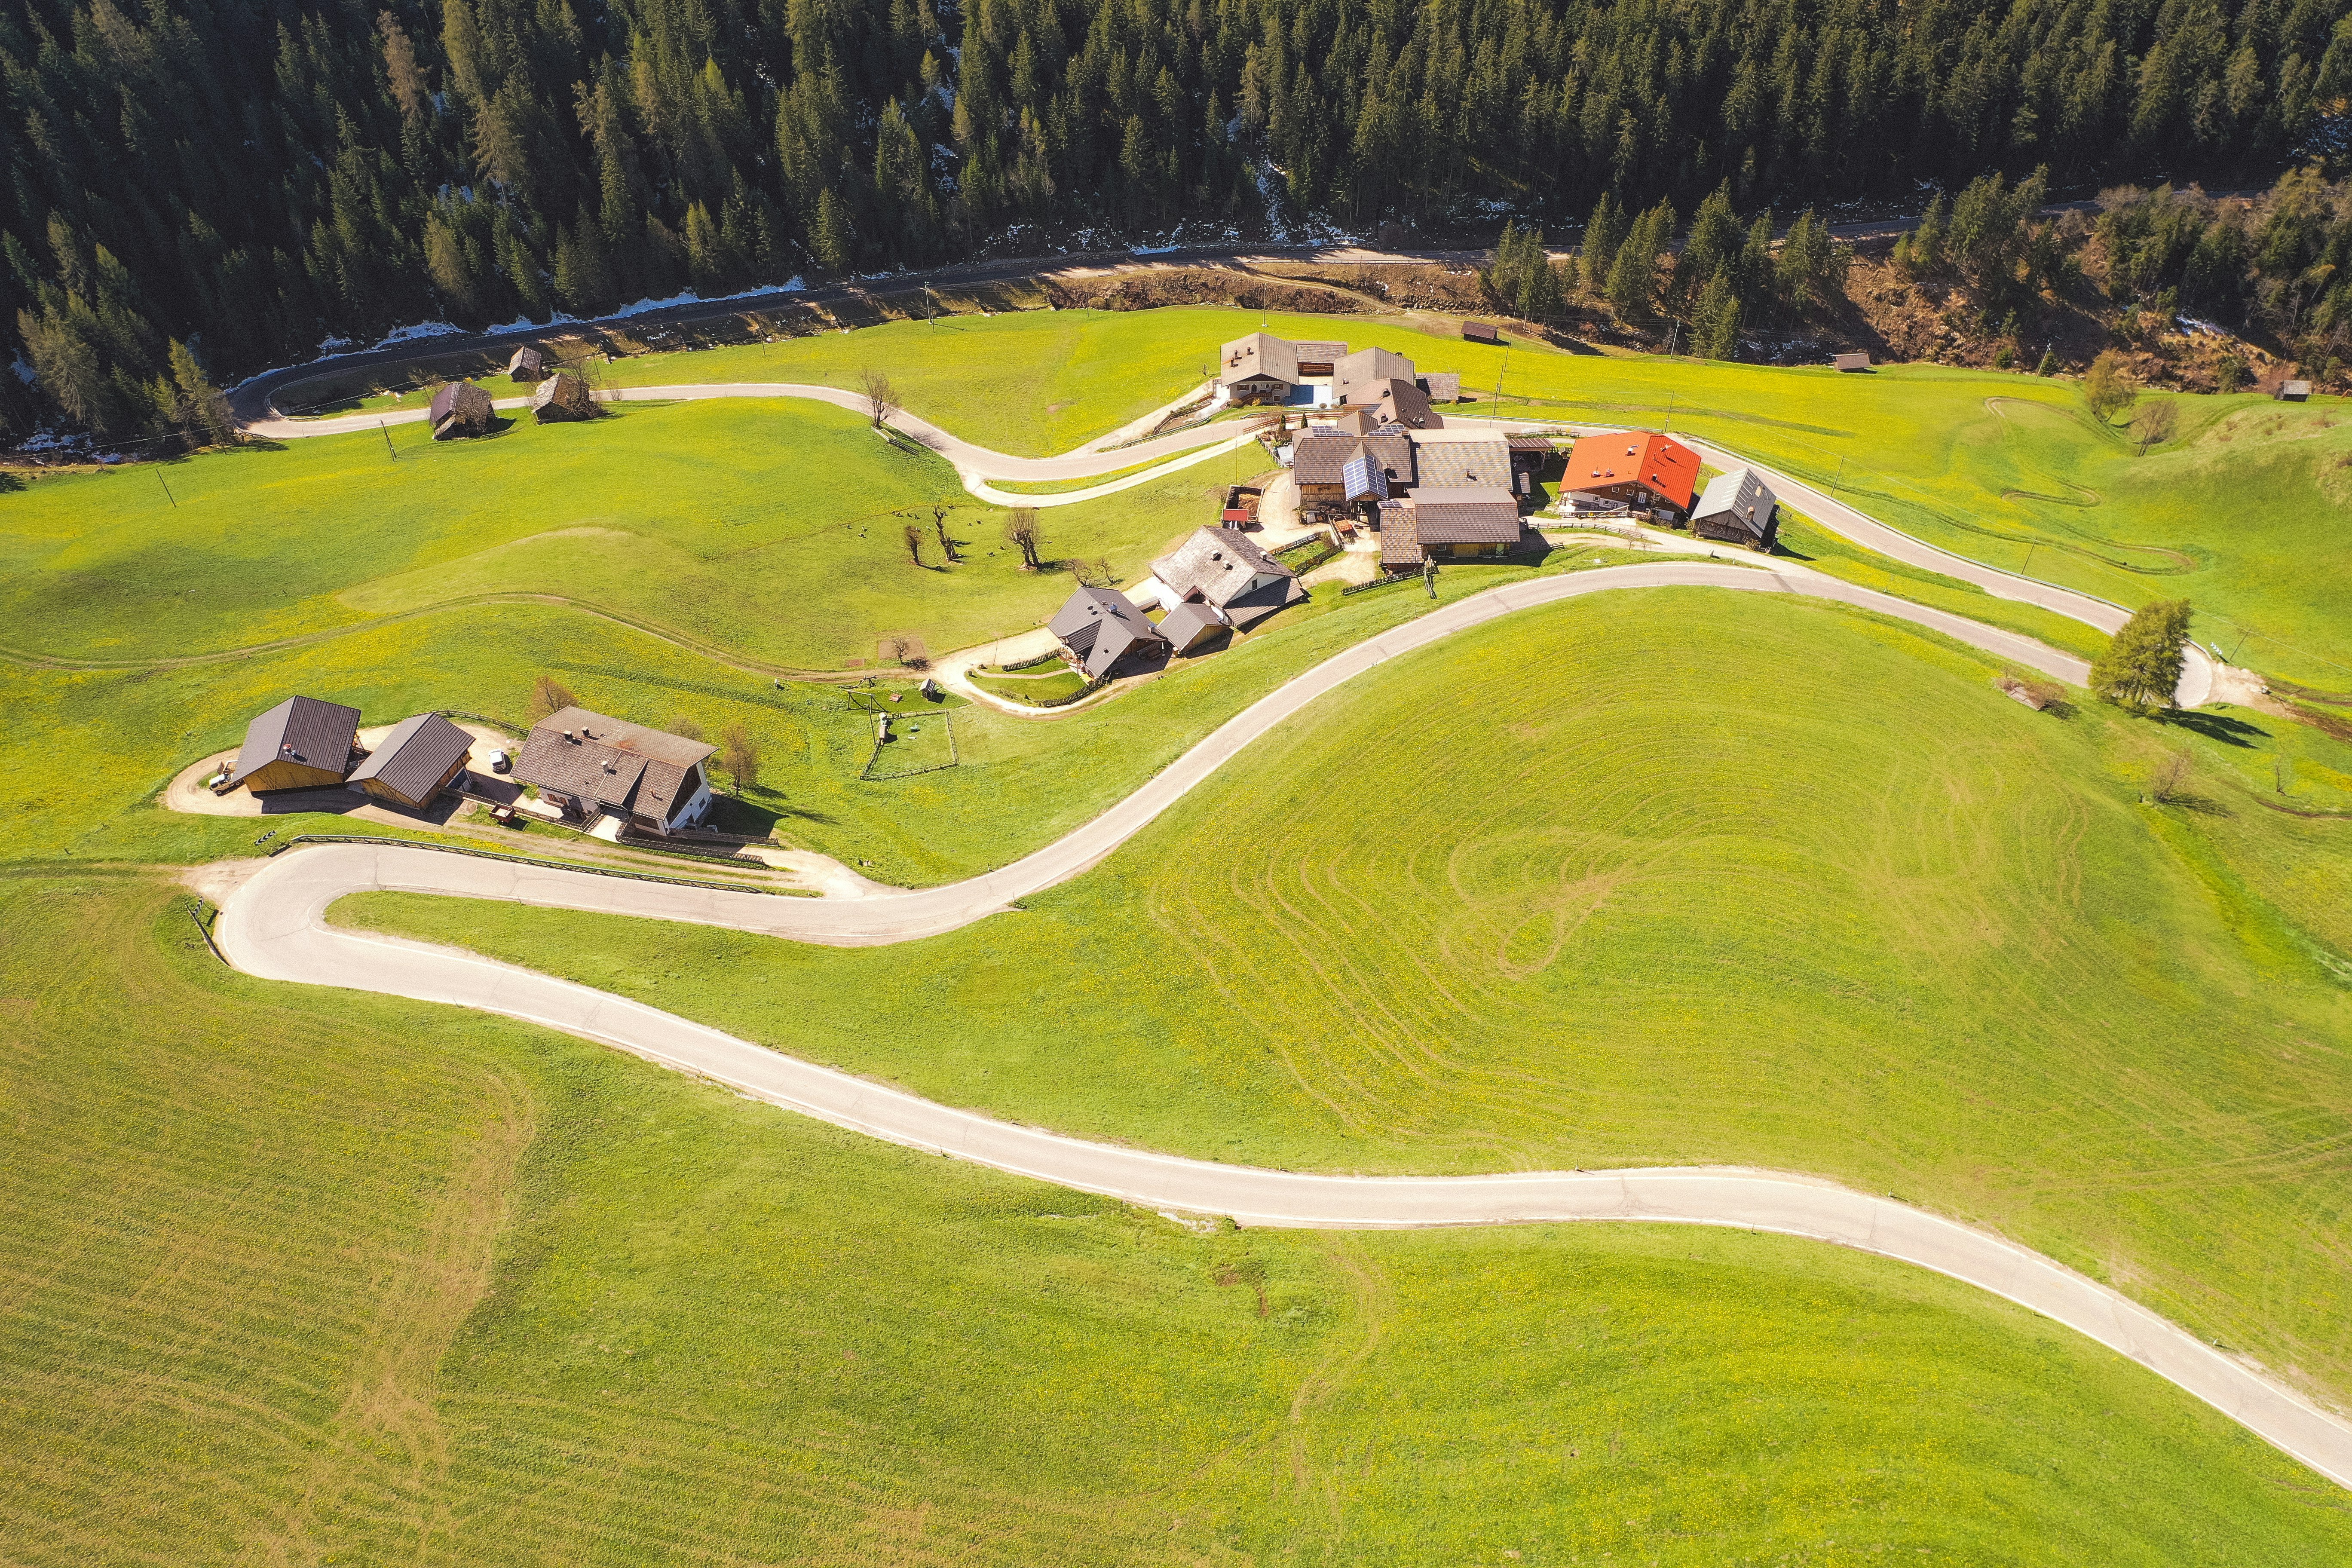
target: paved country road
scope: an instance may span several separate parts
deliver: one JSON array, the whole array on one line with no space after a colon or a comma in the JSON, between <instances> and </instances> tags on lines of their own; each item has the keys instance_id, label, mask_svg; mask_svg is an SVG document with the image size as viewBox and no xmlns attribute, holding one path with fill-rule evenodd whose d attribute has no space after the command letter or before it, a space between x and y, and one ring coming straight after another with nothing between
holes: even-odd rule
<instances>
[{"instance_id":1,"label":"paved country road","mask_svg":"<svg viewBox=\"0 0 2352 1568\"><path fill-rule=\"evenodd\" d=\"M388 889L690 921L836 945L876 945L946 933L1091 868L1242 749L1354 676L1496 616L1622 587L1695 587L1811 594L1911 620L2067 680L2081 680L2081 661L2021 637L1840 583L1696 563L1612 568L1517 584L1463 600L1337 656L1254 703L1096 821L1001 869L946 888L812 900L632 880L413 847L365 845L303 847L270 861L224 899L214 938L229 963L257 977L358 989L479 1009L553 1027L715 1080L756 1099L889 1142L1162 1210L1227 1215L1246 1226L1370 1228L1612 1219L1709 1224L1819 1239L1934 1269L2021 1303L2141 1363L2338 1484L2352 1487L2352 1426L2106 1287L2004 1239L1899 1203L1798 1175L1735 1168L1657 1169L1416 1178L1315 1174L1234 1166L1097 1143L1001 1121L785 1055L626 999L452 949L327 925L329 906L349 893Z\"/></svg>"}]
</instances>

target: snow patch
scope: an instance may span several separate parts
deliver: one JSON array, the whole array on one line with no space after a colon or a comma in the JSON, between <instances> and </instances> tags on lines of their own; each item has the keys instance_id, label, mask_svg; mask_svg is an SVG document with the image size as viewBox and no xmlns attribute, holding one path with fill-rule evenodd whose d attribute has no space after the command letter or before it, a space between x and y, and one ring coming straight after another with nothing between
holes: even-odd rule
<instances>
[{"instance_id":1,"label":"snow patch","mask_svg":"<svg viewBox=\"0 0 2352 1568\"><path fill-rule=\"evenodd\" d=\"M467 330L446 321L433 321L408 325L396 329L381 339L374 347L382 348L438 336L463 335ZM322 358L343 357L340 355L321 355Z\"/></svg>"},{"instance_id":2,"label":"snow patch","mask_svg":"<svg viewBox=\"0 0 2352 1568\"><path fill-rule=\"evenodd\" d=\"M322 340L318 348L318 356L322 357L357 347L357 341L351 338L337 336Z\"/></svg>"},{"instance_id":3,"label":"snow patch","mask_svg":"<svg viewBox=\"0 0 2352 1568\"><path fill-rule=\"evenodd\" d=\"M13 361L10 367L23 384L33 384L37 378L35 368L19 353Z\"/></svg>"},{"instance_id":4,"label":"snow patch","mask_svg":"<svg viewBox=\"0 0 2352 1568\"><path fill-rule=\"evenodd\" d=\"M2179 315L2174 319L2179 327L2186 332L2225 337L2231 335L2226 329L2211 321L2186 315Z\"/></svg>"}]
</instances>

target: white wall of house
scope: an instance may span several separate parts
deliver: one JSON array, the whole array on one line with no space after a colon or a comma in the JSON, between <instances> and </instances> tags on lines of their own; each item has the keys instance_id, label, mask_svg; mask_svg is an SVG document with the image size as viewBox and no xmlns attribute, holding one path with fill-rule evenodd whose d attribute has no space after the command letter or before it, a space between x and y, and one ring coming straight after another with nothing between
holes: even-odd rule
<instances>
[{"instance_id":1,"label":"white wall of house","mask_svg":"<svg viewBox=\"0 0 2352 1568\"><path fill-rule=\"evenodd\" d=\"M676 817L672 819L670 826L682 827L698 825L708 815L713 800L707 770L697 766L698 787Z\"/></svg>"}]
</instances>

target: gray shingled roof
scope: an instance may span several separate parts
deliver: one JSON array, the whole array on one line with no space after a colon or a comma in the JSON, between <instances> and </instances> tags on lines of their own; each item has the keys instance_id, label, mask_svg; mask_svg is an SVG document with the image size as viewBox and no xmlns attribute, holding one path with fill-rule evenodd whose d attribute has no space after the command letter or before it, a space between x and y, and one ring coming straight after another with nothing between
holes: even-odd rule
<instances>
[{"instance_id":1,"label":"gray shingled roof","mask_svg":"<svg viewBox=\"0 0 2352 1568\"><path fill-rule=\"evenodd\" d=\"M1450 488L1509 487L1512 474L1509 446L1501 437L1470 441L1439 440L1416 443L1416 457L1420 486Z\"/></svg>"},{"instance_id":2,"label":"gray shingled roof","mask_svg":"<svg viewBox=\"0 0 2352 1568\"><path fill-rule=\"evenodd\" d=\"M1776 496L1757 476L1753 469L1742 468L1721 474L1710 482L1690 515L1693 523L1722 516L1760 542L1768 535L1778 503Z\"/></svg>"},{"instance_id":3,"label":"gray shingled roof","mask_svg":"<svg viewBox=\"0 0 2352 1568\"><path fill-rule=\"evenodd\" d=\"M1396 500L1383 503L1380 509L1381 548L1381 564L1385 569L1423 564L1424 556L1419 546L1414 505L1407 500Z\"/></svg>"},{"instance_id":4,"label":"gray shingled roof","mask_svg":"<svg viewBox=\"0 0 2352 1568\"><path fill-rule=\"evenodd\" d=\"M452 768L470 749L473 738L437 713L427 713L403 720L349 776L350 783L379 782L401 798L418 805L425 804Z\"/></svg>"},{"instance_id":5,"label":"gray shingled roof","mask_svg":"<svg viewBox=\"0 0 2352 1568\"><path fill-rule=\"evenodd\" d=\"M512 775L520 783L592 801L619 816L635 812L669 821L689 792L683 788L688 771L713 754L715 746L569 706L535 725L516 761Z\"/></svg>"},{"instance_id":6,"label":"gray shingled roof","mask_svg":"<svg viewBox=\"0 0 2352 1568\"><path fill-rule=\"evenodd\" d=\"M296 695L252 720L227 784L232 788L260 768L282 758L341 774L347 769L361 716L359 709Z\"/></svg>"},{"instance_id":7,"label":"gray shingled roof","mask_svg":"<svg viewBox=\"0 0 2352 1568\"><path fill-rule=\"evenodd\" d=\"M1049 624L1049 630L1076 657L1089 679L1100 679L1136 648L1168 641L1139 608L1122 595L1108 589L1082 585L1071 596Z\"/></svg>"},{"instance_id":8,"label":"gray shingled roof","mask_svg":"<svg viewBox=\"0 0 2352 1568\"><path fill-rule=\"evenodd\" d=\"M1160 625L1160 632L1178 652L1186 651L1221 628L1223 624L1207 605L1198 603L1187 603L1168 613Z\"/></svg>"},{"instance_id":9,"label":"gray shingled roof","mask_svg":"<svg viewBox=\"0 0 2352 1568\"><path fill-rule=\"evenodd\" d=\"M1183 599L1197 595L1220 608L1249 589L1251 583L1262 575L1293 576L1292 569L1273 558L1240 531L1223 527L1200 528L1168 556L1153 563L1152 574Z\"/></svg>"},{"instance_id":10,"label":"gray shingled roof","mask_svg":"<svg viewBox=\"0 0 2352 1568\"><path fill-rule=\"evenodd\" d=\"M1367 392L1375 383L1396 378L1411 383L1416 378L1413 365L1410 359L1391 350L1372 347L1351 353L1335 363L1332 381L1334 400L1342 404L1370 402L1378 395Z\"/></svg>"}]
</instances>

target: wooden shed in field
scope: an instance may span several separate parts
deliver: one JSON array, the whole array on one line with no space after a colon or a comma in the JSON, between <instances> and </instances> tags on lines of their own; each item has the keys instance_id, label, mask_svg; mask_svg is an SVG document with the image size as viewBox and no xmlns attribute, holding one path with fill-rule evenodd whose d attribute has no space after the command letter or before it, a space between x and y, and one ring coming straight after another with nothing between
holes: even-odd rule
<instances>
[{"instance_id":1,"label":"wooden shed in field","mask_svg":"<svg viewBox=\"0 0 2352 1568\"><path fill-rule=\"evenodd\" d=\"M1465 321L1462 327L1462 336L1465 341L1490 344L1500 344L1499 330L1494 323Z\"/></svg>"},{"instance_id":2,"label":"wooden shed in field","mask_svg":"<svg viewBox=\"0 0 2352 1568\"><path fill-rule=\"evenodd\" d=\"M2287 380L2281 384L2275 395L2278 400L2301 402L2307 401L2312 392L2312 384L2309 380Z\"/></svg>"},{"instance_id":3,"label":"wooden shed in field","mask_svg":"<svg viewBox=\"0 0 2352 1568\"><path fill-rule=\"evenodd\" d=\"M536 383L546 374L546 363L544 353L537 347L526 345L516 349L509 362L507 373L515 382Z\"/></svg>"},{"instance_id":4,"label":"wooden shed in field","mask_svg":"<svg viewBox=\"0 0 2352 1568\"><path fill-rule=\"evenodd\" d=\"M349 776L348 784L367 794L414 810L427 807L465 772L473 738L437 713L425 713L402 721Z\"/></svg>"},{"instance_id":5,"label":"wooden shed in field","mask_svg":"<svg viewBox=\"0 0 2352 1568\"><path fill-rule=\"evenodd\" d=\"M1840 353L1832 357L1832 365L1838 372L1869 372L1872 367L1870 356L1866 352Z\"/></svg>"},{"instance_id":6,"label":"wooden shed in field","mask_svg":"<svg viewBox=\"0 0 2352 1568\"><path fill-rule=\"evenodd\" d=\"M583 376L559 372L541 382L533 394L530 402L535 420L541 424L594 418L598 412L590 386Z\"/></svg>"},{"instance_id":7,"label":"wooden shed in field","mask_svg":"<svg viewBox=\"0 0 2352 1568\"><path fill-rule=\"evenodd\" d=\"M241 786L257 795L279 790L331 786L343 783L352 767L360 711L355 708L297 695L252 720L237 758L215 793L224 795Z\"/></svg>"},{"instance_id":8,"label":"wooden shed in field","mask_svg":"<svg viewBox=\"0 0 2352 1568\"><path fill-rule=\"evenodd\" d=\"M433 395L429 406L428 416L435 441L481 435L488 432L494 418L493 402L488 393L469 382L446 384Z\"/></svg>"}]
</instances>

